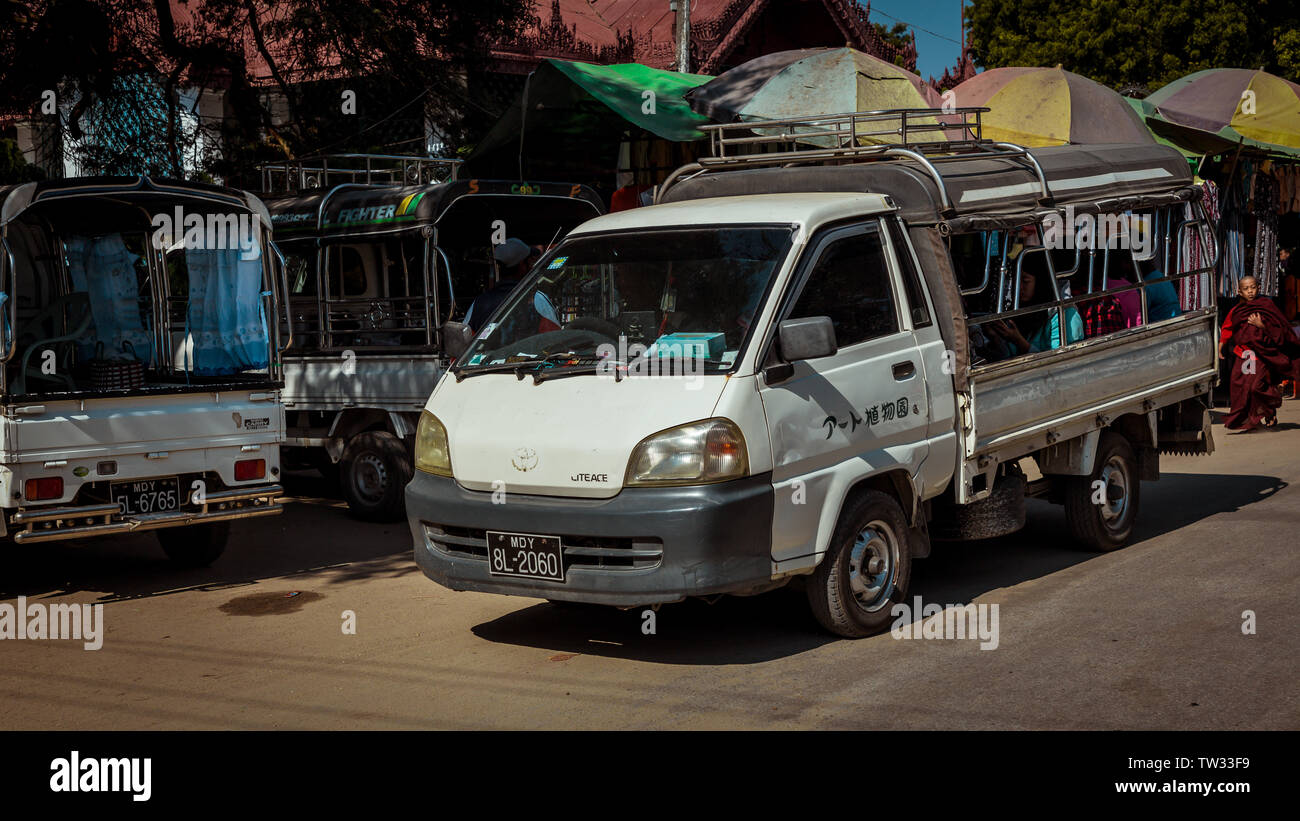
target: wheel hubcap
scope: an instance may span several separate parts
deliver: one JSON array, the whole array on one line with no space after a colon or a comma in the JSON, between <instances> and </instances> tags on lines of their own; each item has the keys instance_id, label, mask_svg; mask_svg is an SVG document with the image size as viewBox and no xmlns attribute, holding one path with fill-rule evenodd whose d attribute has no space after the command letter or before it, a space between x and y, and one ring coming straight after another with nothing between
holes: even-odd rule
<instances>
[{"instance_id":1,"label":"wheel hubcap","mask_svg":"<svg viewBox=\"0 0 1300 821\"><path fill-rule=\"evenodd\" d=\"M1104 490L1105 497L1100 507L1101 519L1108 529L1116 530L1121 528L1127 516L1130 498L1129 491L1130 484L1124 461L1113 455L1103 466L1098 478L1105 483Z\"/></svg>"},{"instance_id":2,"label":"wheel hubcap","mask_svg":"<svg viewBox=\"0 0 1300 821\"><path fill-rule=\"evenodd\" d=\"M376 503L382 500L388 484L388 472L382 460L375 455L367 453L363 455L354 462L352 474L353 478L353 487L360 498L370 503Z\"/></svg>"},{"instance_id":3,"label":"wheel hubcap","mask_svg":"<svg viewBox=\"0 0 1300 821\"><path fill-rule=\"evenodd\" d=\"M856 601L865 611L872 612L878 610L886 604L894 590L899 553L897 536L886 522L877 520L869 523L855 538L849 558L849 587Z\"/></svg>"}]
</instances>

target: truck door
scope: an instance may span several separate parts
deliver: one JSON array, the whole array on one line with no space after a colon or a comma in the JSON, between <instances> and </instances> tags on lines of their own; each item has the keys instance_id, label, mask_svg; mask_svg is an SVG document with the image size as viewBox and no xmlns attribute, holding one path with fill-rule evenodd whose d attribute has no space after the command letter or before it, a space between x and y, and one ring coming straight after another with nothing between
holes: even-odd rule
<instances>
[{"instance_id":1,"label":"truck door","mask_svg":"<svg viewBox=\"0 0 1300 821\"><path fill-rule=\"evenodd\" d=\"M899 467L913 474L928 452L926 433L930 414L924 380L924 368L911 323L903 321L898 271L877 219L859 224L831 229L814 238L786 296L779 320L826 315L833 321L839 351L833 356L795 363L789 378L759 387L772 444L775 503L773 522L773 560L781 571L806 566L829 539L845 491L858 477ZM775 340L767 362L774 362Z\"/></svg>"}]
</instances>

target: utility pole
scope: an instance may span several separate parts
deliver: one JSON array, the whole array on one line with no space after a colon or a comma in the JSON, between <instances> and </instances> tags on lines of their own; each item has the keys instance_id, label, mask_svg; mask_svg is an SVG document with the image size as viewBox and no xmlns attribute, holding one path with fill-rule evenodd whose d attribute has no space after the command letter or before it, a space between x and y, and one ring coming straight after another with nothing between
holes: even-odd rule
<instances>
[{"instance_id":1,"label":"utility pole","mask_svg":"<svg viewBox=\"0 0 1300 821\"><path fill-rule=\"evenodd\" d=\"M690 0L670 0L670 10L675 12L676 18L676 69L682 73L689 73L691 68L689 51L690 43Z\"/></svg>"}]
</instances>

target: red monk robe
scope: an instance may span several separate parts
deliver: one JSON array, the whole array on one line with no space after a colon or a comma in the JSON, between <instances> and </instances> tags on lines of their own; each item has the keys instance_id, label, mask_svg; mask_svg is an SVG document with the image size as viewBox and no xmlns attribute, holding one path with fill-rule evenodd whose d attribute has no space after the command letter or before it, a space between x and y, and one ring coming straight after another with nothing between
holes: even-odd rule
<instances>
[{"instance_id":1,"label":"red monk robe","mask_svg":"<svg viewBox=\"0 0 1300 821\"><path fill-rule=\"evenodd\" d=\"M1260 425L1270 426L1276 423L1276 410L1283 403L1279 386L1282 381L1300 376L1300 339L1269 297L1258 296L1240 302L1230 311L1221 329L1220 352L1225 358L1233 356L1230 387L1230 411L1223 422L1227 428L1251 430ZM1248 321L1252 314L1258 315L1261 327Z\"/></svg>"}]
</instances>

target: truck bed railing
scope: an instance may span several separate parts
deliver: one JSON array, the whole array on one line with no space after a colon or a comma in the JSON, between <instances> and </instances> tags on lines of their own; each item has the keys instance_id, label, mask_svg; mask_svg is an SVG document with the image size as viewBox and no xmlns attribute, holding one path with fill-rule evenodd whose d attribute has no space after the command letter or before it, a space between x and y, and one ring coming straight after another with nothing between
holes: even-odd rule
<instances>
[{"instance_id":1,"label":"truck bed railing","mask_svg":"<svg viewBox=\"0 0 1300 821\"><path fill-rule=\"evenodd\" d=\"M309 157L259 165L263 194L290 194L308 190L323 189L346 183L366 185L421 185L434 184L455 180L462 160L448 158L374 154L334 154Z\"/></svg>"},{"instance_id":2,"label":"truck bed railing","mask_svg":"<svg viewBox=\"0 0 1300 821\"><path fill-rule=\"evenodd\" d=\"M951 202L941 167L945 162L978 158L1004 158L1020 162L1037 181L1040 204L1049 205L1053 197L1042 167L1025 146L982 138L982 116L988 107L962 107L949 109L896 109L770 119L700 126L709 138L710 155L674 171L656 191L655 201L659 203L668 189L680 179L729 170L829 162L842 163L911 160L921 166L936 184L944 211L951 211Z\"/></svg>"}]
</instances>

